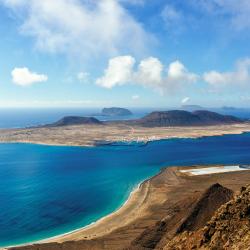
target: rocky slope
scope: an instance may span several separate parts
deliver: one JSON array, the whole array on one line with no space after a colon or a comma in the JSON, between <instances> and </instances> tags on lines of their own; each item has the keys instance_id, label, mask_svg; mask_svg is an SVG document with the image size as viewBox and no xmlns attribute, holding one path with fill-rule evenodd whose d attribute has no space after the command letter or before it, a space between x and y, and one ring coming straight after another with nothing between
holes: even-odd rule
<instances>
[{"instance_id":1,"label":"rocky slope","mask_svg":"<svg viewBox=\"0 0 250 250\"><path fill-rule=\"evenodd\" d=\"M214 184L205 191L201 196L196 199L193 197L189 197L185 200L182 201L183 209L179 207L173 215L163 219L155 224L155 225L147 229L138 237L133 241L129 249L130 250L162 249L167 242L176 235L182 235L182 232L187 231L194 231L202 228L211 218L217 209L222 205L229 201L233 196L233 191L218 184ZM170 236L170 231L174 229L175 227L175 231Z\"/></svg>"},{"instance_id":2,"label":"rocky slope","mask_svg":"<svg viewBox=\"0 0 250 250\"><path fill-rule=\"evenodd\" d=\"M250 178L250 171L245 171L199 176L189 176L184 174L180 174L179 168L167 168L157 175L144 185L142 190L144 195L142 203L133 203L130 212L127 208L124 214L113 218L111 223L100 224L96 227L80 233L74 236L72 235L53 243L51 242L12 248L14 250L87 250L148 250L155 249L160 250L189 249L214 249L218 250L223 249L249 249L249 233L250 229L249 224L249 207L250 187L244 188L239 196L225 205L217 209L222 204L230 199L232 192L239 193L242 185L248 185ZM91 237L103 229L105 233L97 236ZM124 223L131 215L133 219L128 224ZM117 229L112 230L112 222L118 225ZM224 245L230 243L230 247ZM222 183L220 185L213 183ZM105 230L111 230L109 233Z\"/></svg>"},{"instance_id":3,"label":"rocky slope","mask_svg":"<svg viewBox=\"0 0 250 250\"><path fill-rule=\"evenodd\" d=\"M233 249L245 249L250 249L250 185L241 189L241 193L233 199L222 206L217 210L215 214L212 218L202 229L192 232L186 231L178 235L165 246L163 250L192 249Z\"/></svg>"}]
</instances>

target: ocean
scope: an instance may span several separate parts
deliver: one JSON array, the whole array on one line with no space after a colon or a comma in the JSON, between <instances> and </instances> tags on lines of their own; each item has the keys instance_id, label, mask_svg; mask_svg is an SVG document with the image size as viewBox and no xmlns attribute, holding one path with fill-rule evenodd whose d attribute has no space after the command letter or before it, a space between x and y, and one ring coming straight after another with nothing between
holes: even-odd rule
<instances>
[{"instance_id":1,"label":"ocean","mask_svg":"<svg viewBox=\"0 0 250 250\"><path fill-rule=\"evenodd\" d=\"M145 145L139 144L126 145L118 144L94 147L95 148L83 147L51 146L27 144L0 144L0 202L1 206L0 213L0 246L5 246L26 243L51 237L78 229L96 221L102 217L118 209L127 199L131 191L141 182L159 172L162 167L181 165L208 164L250 164L250 132L239 135L231 135L207 137L192 139L170 139L152 142Z\"/></svg>"}]
</instances>

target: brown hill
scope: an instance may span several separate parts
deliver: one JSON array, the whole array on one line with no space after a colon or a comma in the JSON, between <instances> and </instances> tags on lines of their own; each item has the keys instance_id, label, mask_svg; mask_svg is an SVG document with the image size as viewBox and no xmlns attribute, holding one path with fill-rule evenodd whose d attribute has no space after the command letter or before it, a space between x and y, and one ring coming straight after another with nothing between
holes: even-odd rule
<instances>
[{"instance_id":1,"label":"brown hill","mask_svg":"<svg viewBox=\"0 0 250 250\"><path fill-rule=\"evenodd\" d=\"M51 124L45 125L45 127L57 127L61 126L78 125L88 124L93 125L100 125L103 123L97 119L93 117L89 117L71 116L66 116L56 122Z\"/></svg>"},{"instance_id":2,"label":"brown hill","mask_svg":"<svg viewBox=\"0 0 250 250\"><path fill-rule=\"evenodd\" d=\"M169 216L156 223L155 225L148 228L132 242L131 246L128 250L155 249L161 249L160 245L165 245L159 242L168 242L170 237L180 233L184 231L192 231L200 229L209 221L217 209L223 204L229 201L233 196L233 191L224 187L219 184L215 184L210 187L198 198L193 197L189 197L181 202L182 206L181 210L177 205L176 210L173 214L173 216ZM170 233L171 230L174 233Z\"/></svg>"},{"instance_id":3,"label":"brown hill","mask_svg":"<svg viewBox=\"0 0 250 250\"><path fill-rule=\"evenodd\" d=\"M216 210L223 204L224 204L233 198L233 191L224 187L217 183L213 185L202 195L202 196L193 209L190 214L178 229L176 233L180 233L186 231L194 231L203 227L213 215Z\"/></svg>"},{"instance_id":4,"label":"brown hill","mask_svg":"<svg viewBox=\"0 0 250 250\"><path fill-rule=\"evenodd\" d=\"M132 121L128 121L126 123L139 125L147 127L151 127L180 126L195 126L220 125L227 124L242 123L243 120L233 116L222 115L214 112L203 110L191 112L180 110L170 110L172 111L153 112L146 116L140 119Z\"/></svg>"},{"instance_id":5,"label":"brown hill","mask_svg":"<svg viewBox=\"0 0 250 250\"><path fill-rule=\"evenodd\" d=\"M229 249L244 249L250 249L250 185L241 189L241 193L232 200L220 207L210 221L206 225L206 226L199 230L194 232L185 232L178 235L165 246L164 250L170 250L180 249L184 250L193 249Z\"/></svg>"}]
</instances>

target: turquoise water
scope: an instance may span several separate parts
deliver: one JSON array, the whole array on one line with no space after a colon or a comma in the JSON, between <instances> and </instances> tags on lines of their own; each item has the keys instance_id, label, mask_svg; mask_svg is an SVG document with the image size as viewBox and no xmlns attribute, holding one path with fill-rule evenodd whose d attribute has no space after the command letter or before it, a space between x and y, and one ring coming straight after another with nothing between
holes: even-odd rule
<instances>
[{"instance_id":1,"label":"turquoise water","mask_svg":"<svg viewBox=\"0 0 250 250\"><path fill-rule=\"evenodd\" d=\"M146 145L118 145L101 146L96 148L47 146L28 144L0 144L0 242L0 246L20 244L42 239L71 231L87 225L110 213L120 207L128 197L130 192L142 181L158 172L164 166L202 164L250 164L250 133L240 135L232 135L212 137L207 137L196 139L172 139L153 142Z\"/></svg>"}]
</instances>

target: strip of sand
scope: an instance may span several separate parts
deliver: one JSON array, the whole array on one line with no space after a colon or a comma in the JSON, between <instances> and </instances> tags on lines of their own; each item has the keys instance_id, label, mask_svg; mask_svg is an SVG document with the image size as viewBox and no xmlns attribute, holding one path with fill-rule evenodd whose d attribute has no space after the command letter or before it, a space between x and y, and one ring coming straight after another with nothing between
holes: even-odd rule
<instances>
[{"instance_id":1,"label":"strip of sand","mask_svg":"<svg viewBox=\"0 0 250 250\"><path fill-rule=\"evenodd\" d=\"M141 210L144 205L146 199L149 192L149 179L140 184L134 191L132 191L128 199L119 209L112 213L102 218L96 222L78 230L54 237L40 242L55 242L53 241L61 242L71 240L87 239L91 239L99 237L109 233L116 229L118 225L120 226L124 226L128 224L132 221L134 217L140 217Z\"/></svg>"},{"instance_id":2,"label":"strip of sand","mask_svg":"<svg viewBox=\"0 0 250 250\"><path fill-rule=\"evenodd\" d=\"M227 187L235 191L239 190L241 186L248 184L250 179L250 171L243 171L209 174L205 175L191 176L181 172L186 168L173 167L165 169L159 174L146 181L137 189L132 193L128 200L120 209L91 225L82 229L63 235L42 241L38 244L14 248L13 249L33 250L42 249L54 249L52 250L62 249L61 244L68 244L74 249L105 249L114 250L123 249L123 246L129 245L131 241L140 235L143 231L163 218L169 218L172 220L170 224L171 228L168 233L170 237L178 225L178 221L182 220L175 215L176 211L183 210L183 217L187 212L190 205L184 207L199 196L198 195L211 185L218 182ZM205 169L200 166L192 166L191 169ZM223 166L211 166L220 168ZM77 248L72 247L76 244Z\"/></svg>"}]
</instances>

